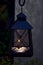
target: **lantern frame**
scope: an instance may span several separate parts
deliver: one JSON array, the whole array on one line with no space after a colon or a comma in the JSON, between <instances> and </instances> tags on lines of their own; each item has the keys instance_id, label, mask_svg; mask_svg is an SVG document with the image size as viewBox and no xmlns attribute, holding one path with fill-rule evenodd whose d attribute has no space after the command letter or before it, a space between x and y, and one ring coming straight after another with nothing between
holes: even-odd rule
<instances>
[{"instance_id":1,"label":"lantern frame","mask_svg":"<svg viewBox=\"0 0 43 65\"><path fill-rule=\"evenodd\" d=\"M12 47L16 47L14 45L14 30L9 31L11 32L11 38L10 43L9 47L10 45L9 49L10 48L10 53L9 51L10 55L10 56L15 57L32 57L33 55L33 51L32 38L32 34L31 30L27 31L29 32L29 46L26 46L30 48L27 52L21 53L15 53L15 52L11 50Z\"/></svg>"}]
</instances>

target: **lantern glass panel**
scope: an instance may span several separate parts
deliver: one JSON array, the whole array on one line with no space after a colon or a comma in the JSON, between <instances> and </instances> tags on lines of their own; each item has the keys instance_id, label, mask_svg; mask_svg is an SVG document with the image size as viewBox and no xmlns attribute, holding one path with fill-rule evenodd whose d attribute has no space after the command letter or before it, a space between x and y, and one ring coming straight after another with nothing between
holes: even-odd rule
<instances>
[{"instance_id":1,"label":"lantern glass panel","mask_svg":"<svg viewBox=\"0 0 43 65\"><path fill-rule=\"evenodd\" d=\"M15 30L14 33L14 47L12 47L12 50L16 52L21 52L19 53L24 52L25 52L29 50L29 37L28 30Z\"/></svg>"},{"instance_id":2,"label":"lantern glass panel","mask_svg":"<svg viewBox=\"0 0 43 65\"><path fill-rule=\"evenodd\" d=\"M17 47L21 46L24 47L22 46L26 47L24 46L29 46L29 37L28 30L15 30L14 37L14 46L19 46Z\"/></svg>"}]
</instances>

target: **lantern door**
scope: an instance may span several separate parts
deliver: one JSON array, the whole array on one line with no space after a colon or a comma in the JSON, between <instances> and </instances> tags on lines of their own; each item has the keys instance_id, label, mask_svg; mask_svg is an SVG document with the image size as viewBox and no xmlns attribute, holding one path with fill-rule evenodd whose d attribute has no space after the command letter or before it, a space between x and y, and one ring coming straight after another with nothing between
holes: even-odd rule
<instances>
[{"instance_id":1,"label":"lantern door","mask_svg":"<svg viewBox=\"0 0 43 65\"><path fill-rule=\"evenodd\" d=\"M12 50L18 53L18 52L21 53L22 52L23 53L29 50L29 37L28 30L14 30L14 40L13 44L14 42L14 47L12 47Z\"/></svg>"}]
</instances>

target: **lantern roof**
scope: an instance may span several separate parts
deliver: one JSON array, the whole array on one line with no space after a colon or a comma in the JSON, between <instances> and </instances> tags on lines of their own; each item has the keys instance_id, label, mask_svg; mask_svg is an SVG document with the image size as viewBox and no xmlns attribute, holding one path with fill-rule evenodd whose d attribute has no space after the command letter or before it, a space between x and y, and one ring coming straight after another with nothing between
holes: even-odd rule
<instances>
[{"instance_id":1,"label":"lantern roof","mask_svg":"<svg viewBox=\"0 0 43 65\"><path fill-rule=\"evenodd\" d=\"M11 28L12 29L32 29L32 27L26 20L26 16L22 13L21 13L17 15L17 19Z\"/></svg>"}]
</instances>

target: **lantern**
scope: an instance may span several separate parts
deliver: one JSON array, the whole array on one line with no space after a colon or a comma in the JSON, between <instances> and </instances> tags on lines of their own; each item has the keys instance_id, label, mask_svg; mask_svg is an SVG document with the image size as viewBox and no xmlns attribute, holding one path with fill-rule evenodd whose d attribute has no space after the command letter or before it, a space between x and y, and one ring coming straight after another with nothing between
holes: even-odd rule
<instances>
[{"instance_id":1,"label":"lantern","mask_svg":"<svg viewBox=\"0 0 43 65\"><path fill-rule=\"evenodd\" d=\"M12 24L11 31L11 43L10 41L11 45L11 50L13 55L11 56L14 56L19 57L17 56L21 57L23 56L24 57L31 57L33 55L33 51L32 38L32 33L31 29L32 31L32 27L26 20L26 15L25 14L21 12L21 14L20 12L17 16L17 19L13 25Z\"/></svg>"}]
</instances>

